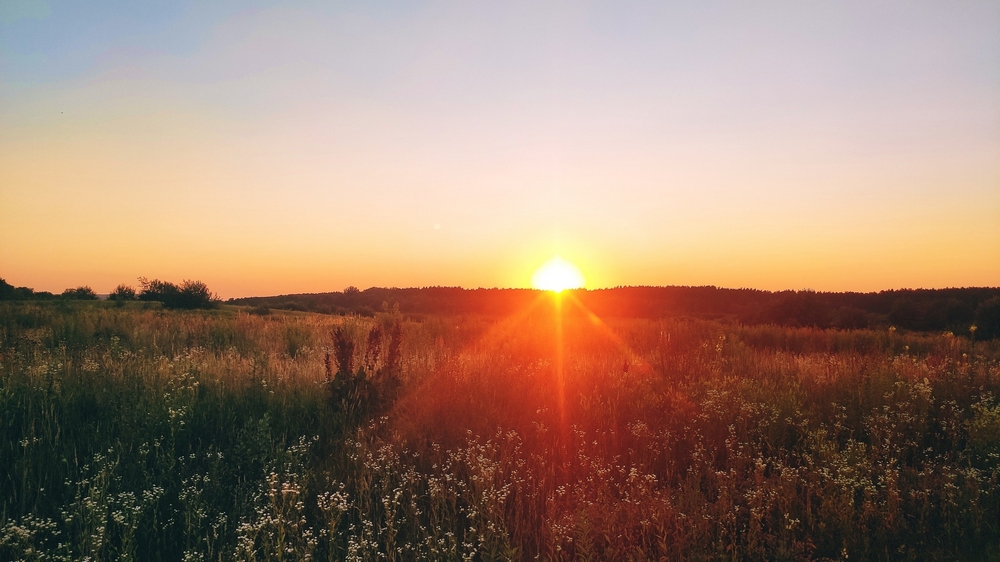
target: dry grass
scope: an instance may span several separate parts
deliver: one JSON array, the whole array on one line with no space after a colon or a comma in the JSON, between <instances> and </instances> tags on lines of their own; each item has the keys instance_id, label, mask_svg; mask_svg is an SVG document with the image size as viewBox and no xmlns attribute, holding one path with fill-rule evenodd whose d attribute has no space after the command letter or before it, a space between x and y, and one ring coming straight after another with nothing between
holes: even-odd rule
<instances>
[{"instance_id":1,"label":"dry grass","mask_svg":"<svg viewBox=\"0 0 1000 562\"><path fill-rule=\"evenodd\" d=\"M175 312L102 303L0 305L0 507L0 558L31 560L299 560L303 559L358 560L617 560L994 559L1000 555L1000 404L1000 345L943 335L750 327L695 320L599 321L568 303L544 302L510 319L438 317L404 323L399 372L388 369L388 335L399 317L349 318L302 314L249 314L233 308L203 312ZM346 405L326 376L334 328L354 341L354 361L371 403Z\"/></svg>"}]
</instances>

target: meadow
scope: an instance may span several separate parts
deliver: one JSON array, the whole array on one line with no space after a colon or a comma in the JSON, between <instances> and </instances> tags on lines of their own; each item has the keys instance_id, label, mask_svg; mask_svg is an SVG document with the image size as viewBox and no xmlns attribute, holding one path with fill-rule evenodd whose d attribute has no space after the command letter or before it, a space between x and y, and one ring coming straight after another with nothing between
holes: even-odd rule
<instances>
[{"instance_id":1,"label":"meadow","mask_svg":"<svg viewBox=\"0 0 1000 562\"><path fill-rule=\"evenodd\" d=\"M0 302L0 560L994 560L1000 557L1000 341L888 328L850 330L784 327L692 318L600 319L571 300L545 294L514 316L454 315L404 316L389 309L366 318L229 306L199 311L165 310L152 302Z\"/></svg>"}]
</instances>

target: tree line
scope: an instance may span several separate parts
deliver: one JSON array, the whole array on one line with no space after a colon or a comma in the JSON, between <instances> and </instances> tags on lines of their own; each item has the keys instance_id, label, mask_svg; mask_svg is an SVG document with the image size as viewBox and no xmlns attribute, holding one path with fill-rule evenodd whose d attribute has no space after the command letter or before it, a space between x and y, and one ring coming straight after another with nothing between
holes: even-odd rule
<instances>
[{"instance_id":1,"label":"tree line","mask_svg":"<svg viewBox=\"0 0 1000 562\"><path fill-rule=\"evenodd\" d=\"M106 299L120 303L131 301L160 302L166 309L206 309L215 307L219 301L218 297L212 292L204 282L196 280L186 280L179 284L155 279L139 278L139 288L120 283L109 295ZM98 300L100 296L89 286L69 288L59 295L46 291L36 291L27 287L15 287L0 277L0 301L25 300Z\"/></svg>"},{"instance_id":2,"label":"tree line","mask_svg":"<svg viewBox=\"0 0 1000 562\"><path fill-rule=\"evenodd\" d=\"M987 338L1000 337L1000 288L905 289L866 293L849 292L777 291L720 288L712 286L696 287L668 286L664 287L619 287L607 289L566 291L569 295L599 317L660 318L677 316L728 319L749 325L771 324L784 326L853 329L894 327L915 331L950 331L957 335ZM229 299L229 303L264 308L371 316L395 303L402 313L413 316L445 314L510 315L529 306L541 296L539 291L527 289L465 289L457 287L391 288L374 287L365 290L349 287L345 291Z\"/></svg>"}]
</instances>

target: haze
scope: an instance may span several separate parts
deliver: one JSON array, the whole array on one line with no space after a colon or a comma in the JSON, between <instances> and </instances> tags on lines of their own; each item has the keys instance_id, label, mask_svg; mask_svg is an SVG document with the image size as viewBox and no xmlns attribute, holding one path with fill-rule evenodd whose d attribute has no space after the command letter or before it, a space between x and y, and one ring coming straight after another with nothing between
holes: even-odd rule
<instances>
[{"instance_id":1,"label":"haze","mask_svg":"<svg viewBox=\"0 0 1000 562\"><path fill-rule=\"evenodd\" d=\"M0 11L0 275L12 283L56 292L82 284L103 292L139 276L202 280L225 297L338 290L346 286L528 286L534 269L557 253L581 267L590 287L625 285L712 285L769 289L876 290L894 287L1000 286L1000 2L691 3L256 3L74 3L3 0Z\"/></svg>"}]
</instances>

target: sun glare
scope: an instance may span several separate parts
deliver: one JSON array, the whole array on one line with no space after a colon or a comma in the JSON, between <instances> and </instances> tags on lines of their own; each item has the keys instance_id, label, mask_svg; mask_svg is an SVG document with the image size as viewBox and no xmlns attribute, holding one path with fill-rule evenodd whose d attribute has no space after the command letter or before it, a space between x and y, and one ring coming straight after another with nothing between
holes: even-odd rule
<instances>
[{"instance_id":1,"label":"sun glare","mask_svg":"<svg viewBox=\"0 0 1000 562\"><path fill-rule=\"evenodd\" d=\"M580 288L584 286L585 281L580 269L570 262L558 256L555 256L537 269L532 277L532 286L537 289L558 292L568 289Z\"/></svg>"}]
</instances>

